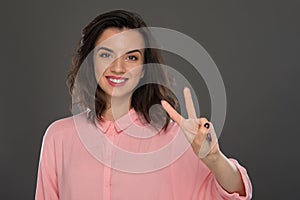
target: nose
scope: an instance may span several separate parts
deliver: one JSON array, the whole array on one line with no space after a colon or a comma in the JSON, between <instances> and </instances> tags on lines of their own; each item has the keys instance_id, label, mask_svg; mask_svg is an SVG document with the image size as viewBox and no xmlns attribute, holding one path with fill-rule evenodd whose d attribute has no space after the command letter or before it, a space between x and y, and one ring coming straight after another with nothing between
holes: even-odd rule
<instances>
[{"instance_id":1,"label":"nose","mask_svg":"<svg viewBox=\"0 0 300 200\"><path fill-rule=\"evenodd\" d=\"M126 69L124 65L125 64L124 61L123 57L121 56L117 58L111 63L110 70L110 71L115 73L117 74L121 74L126 72Z\"/></svg>"}]
</instances>

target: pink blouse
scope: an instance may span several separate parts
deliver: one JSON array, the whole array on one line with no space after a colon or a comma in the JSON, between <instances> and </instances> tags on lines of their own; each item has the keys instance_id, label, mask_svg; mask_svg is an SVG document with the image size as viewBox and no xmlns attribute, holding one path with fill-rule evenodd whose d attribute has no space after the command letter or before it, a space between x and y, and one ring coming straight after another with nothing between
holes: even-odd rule
<instances>
[{"instance_id":1,"label":"pink blouse","mask_svg":"<svg viewBox=\"0 0 300 200\"><path fill-rule=\"evenodd\" d=\"M87 111L74 116L55 121L49 126L43 138L39 165L35 199L40 200L135 200L192 200L247 199L251 199L252 193L252 186L246 171L236 160L230 159L237 167L242 177L247 196L241 196L237 193L229 193L220 186L215 177L202 161L196 156L177 124L171 121L167 130L158 132L152 127L142 122L135 110L131 109L129 113L114 121L96 122L96 126L87 119Z\"/></svg>"}]
</instances>

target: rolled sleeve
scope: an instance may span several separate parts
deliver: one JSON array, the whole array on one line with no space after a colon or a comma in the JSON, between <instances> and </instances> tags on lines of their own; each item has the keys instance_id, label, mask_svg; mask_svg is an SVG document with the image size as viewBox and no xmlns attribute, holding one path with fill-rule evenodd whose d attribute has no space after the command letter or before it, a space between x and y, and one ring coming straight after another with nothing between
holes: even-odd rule
<instances>
[{"instance_id":1,"label":"rolled sleeve","mask_svg":"<svg viewBox=\"0 0 300 200\"><path fill-rule=\"evenodd\" d=\"M238 193L230 193L223 189L221 185L218 182L215 176L213 176L213 177L215 184L215 189L216 193L220 195L219 198L219 199L223 199L242 200L248 200L252 198L252 187L250 179L245 168L240 165L237 160L233 159L230 159L230 161L234 163L239 171L242 179L245 190L246 195L244 196L242 196Z\"/></svg>"}]
</instances>

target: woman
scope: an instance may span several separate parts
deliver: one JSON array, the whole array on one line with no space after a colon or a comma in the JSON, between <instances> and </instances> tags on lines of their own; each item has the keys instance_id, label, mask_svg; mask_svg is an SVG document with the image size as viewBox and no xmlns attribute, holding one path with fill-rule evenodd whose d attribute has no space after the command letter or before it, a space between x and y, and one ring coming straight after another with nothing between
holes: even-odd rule
<instances>
[{"instance_id":1,"label":"woman","mask_svg":"<svg viewBox=\"0 0 300 200\"><path fill-rule=\"evenodd\" d=\"M236 160L227 158L220 150L212 123L205 118L197 118L189 89L185 87L184 94L189 119L184 119L178 112L178 102L169 88L171 84L166 72L162 67L146 64L153 63L162 63L159 51L148 47L153 40L147 30L145 22L137 14L121 10L116 10L97 16L83 31L83 35L73 61L73 67L68 76L68 83L73 100L82 108L86 110L75 116L56 121L49 126L43 139L36 191L36 199L90 199L202 199L250 199L252 194L251 184L246 171ZM141 162L137 159L142 157L125 158L122 153L143 154L142 159L147 157L152 152L158 152L168 143L181 135L185 135L180 141L187 139L189 145L181 155L176 157L168 156L177 151L177 142L167 154L159 154L151 163L148 159Z\"/></svg>"}]
</instances>

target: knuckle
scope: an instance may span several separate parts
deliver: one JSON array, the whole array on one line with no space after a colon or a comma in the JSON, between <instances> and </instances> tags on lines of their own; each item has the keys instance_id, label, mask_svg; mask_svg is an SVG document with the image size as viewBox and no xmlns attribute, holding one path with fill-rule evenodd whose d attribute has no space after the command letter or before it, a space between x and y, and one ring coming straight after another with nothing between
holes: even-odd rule
<instances>
[{"instance_id":1,"label":"knuckle","mask_svg":"<svg viewBox=\"0 0 300 200\"><path fill-rule=\"evenodd\" d=\"M200 120L204 121L208 121L209 120L205 117L201 117Z\"/></svg>"}]
</instances>

